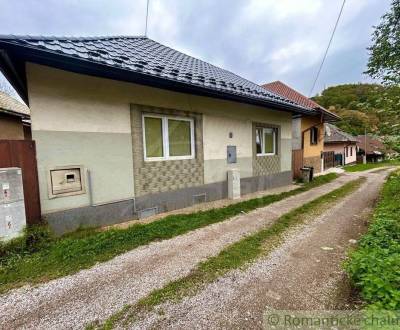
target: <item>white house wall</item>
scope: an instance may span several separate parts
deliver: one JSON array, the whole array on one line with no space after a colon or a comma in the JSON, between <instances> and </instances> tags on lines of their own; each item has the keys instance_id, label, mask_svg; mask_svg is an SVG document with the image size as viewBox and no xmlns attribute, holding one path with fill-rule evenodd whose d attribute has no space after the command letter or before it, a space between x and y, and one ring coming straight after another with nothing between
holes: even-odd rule
<instances>
[{"instance_id":1,"label":"white house wall","mask_svg":"<svg viewBox=\"0 0 400 330\"><path fill-rule=\"evenodd\" d=\"M280 125L281 171L291 171L291 114L250 105L204 97L172 92L144 86L72 73L35 64L27 63L27 75L29 99L32 119L32 135L37 145L37 155L42 212L45 213L91 205L89 193L66 197L50 199L48 195L47 170L52 166L82 165L90 170L92 182L92 204L101 204L134 198L132 150L130 104L139 104L203 113L204 178L204 184L226 181L226 171L230 168L238 168L242 178L252 177L252 122L259 122ZM226 161L226 145L236 145L238 163L228 165Z\"/></svg>"}]
</instances>

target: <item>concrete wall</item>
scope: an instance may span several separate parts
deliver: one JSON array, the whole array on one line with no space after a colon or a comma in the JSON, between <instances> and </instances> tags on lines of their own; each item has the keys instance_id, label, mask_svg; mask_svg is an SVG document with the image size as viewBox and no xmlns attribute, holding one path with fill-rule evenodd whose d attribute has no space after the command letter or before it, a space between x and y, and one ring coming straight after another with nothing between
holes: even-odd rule
<instances>
[{"instance_id":1,"label":"concrete wall","mask_svg":"<svg viewBox=\"0 0 400 330\"><path fill-rule=\"evenodd\" d=\"M302 149L302 133L301 135L302 129L301 125L302 123L302 118L296 118L292 120L292 148L293 150L297 150Z\"/></svg>"},{"instance_id":2,"label":"concrete wall","mask_svg":"<svg viewBox=\"0 0 400 330\"><path fill-rule=\"evenodd\" d=\"M1 113L0 114L0 139L2 139L19 140L24 139L24 132L22 122L20 118Z\"/></svg>"},{"instance_id":3,"label":"concrete wall","mask_svg":"<svg viewBox=\"0 0 400 330\"><path fill-rule=\"evenodd\" d=\"M204 146L204 183L208 184L226 181L226 170L230 168L239 168L244 179L253 176L252 161L252 122L259 122L279 126L281 139L280 144L280 168L282 172L291 170L291 131L292 123L291 114L250 105L174 92L133 84L71 73L35 64L27 63L27 76L32 122L32 134L37 144L37 153L42 209L43 213L47 213L91 205L89 193L61 198L49 199L47 189L47 168L54 166L83 165L91 171L93 204L102 204L135 198L132 150L136 147L132 145L131 117L130 108L132 104L172 109L202 114ZM238 164L226 164L226 149L227 145L237 145Z\"/></svg>"}]
</instances>

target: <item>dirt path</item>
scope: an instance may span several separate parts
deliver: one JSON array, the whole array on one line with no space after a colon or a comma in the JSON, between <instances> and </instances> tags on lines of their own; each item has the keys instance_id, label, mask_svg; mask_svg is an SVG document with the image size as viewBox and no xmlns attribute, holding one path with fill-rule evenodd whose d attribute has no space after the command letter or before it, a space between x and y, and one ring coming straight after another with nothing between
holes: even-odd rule
<instances>
[{"instance_id":1,"label":"dirt path","mask_svg":"<svg viewBox=\"0 0 400 330\"><path fill-rule=\"evenodd\" d=\"M255 328L262 328L263 313L268 309L289 310L312 310L345 308L342 297L337 297L338 291L346 277L340 266L353 239L357 239L366 229L365 220L371 211L387 172L368 173L368 181L359 189L318 218L290 232L282 245L265 258L261 259L245 270L233 271L205 288L202 292L177 304L167 303L160 306L143 320L133 325L134 329L158 328L167 329L201 329L232 328L236 329Z\"/></svg>"},{"instance_id":2,"label":"dirt path","mask_svg":"<svg viewBox=\"0 0 400 330\"><path fill-rule=\"evenodd\" d=\"M223 248L247 234L253 232L274 221L281 215L338 187L353 179L355 175L344 175L333 182L306 192L223 222L199 229L172 239L154 243L138 248L92 268L73 275L58 279L34 288L28 287L14 290L7 294L0 296L0 328L22 328L61 329L81 328L86 324L95 320L104 320L128 304L134 303L155 289L163 286L171 281L187 275L201 260L216 254Z\"/></svg>"}]
</instances>

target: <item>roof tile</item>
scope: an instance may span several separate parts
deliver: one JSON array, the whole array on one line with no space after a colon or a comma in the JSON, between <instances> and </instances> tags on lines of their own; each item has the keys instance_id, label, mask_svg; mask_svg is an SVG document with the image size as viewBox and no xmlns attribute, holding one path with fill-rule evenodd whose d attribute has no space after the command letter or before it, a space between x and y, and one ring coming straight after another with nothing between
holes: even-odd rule
<instances>
[{"instance_id":1,"label":"roof tile","mask_svg":"<svg viewBox=\"0 0 400 330\"><path fill-rule=\"evenodd\" d=\"M38 37L16 36L0 36L0 41L36 49L43 51L52 52L100 64L121 68L128 71L152 75L166 79L178 81L225 93L233 94L259 100L272 102L293 107L301 112L313 112L308 104L299 104L287 98L283 97L229 71L220 68L208 63L187 55L161 44L146 37L127 37L123 36L87 38L81 37Z\"/></svg>"}]
</instances>

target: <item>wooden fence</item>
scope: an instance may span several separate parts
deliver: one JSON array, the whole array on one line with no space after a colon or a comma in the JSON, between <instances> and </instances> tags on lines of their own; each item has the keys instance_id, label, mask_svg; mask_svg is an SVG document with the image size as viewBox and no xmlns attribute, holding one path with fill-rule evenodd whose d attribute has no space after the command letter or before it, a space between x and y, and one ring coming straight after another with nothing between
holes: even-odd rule
<instances>
[{"instance_id":1,"label":"wooden fence","mask_svg":"<svg viewBox=\"0 0 400 330\"><path fill-rule=\"evenodd\" d=\"M41 213L38 178L36 156L36 151L35 142L31 140L0 140L0 168L17 167L21 168L22 172L22 176L24 193L26 217L28 224L35 224L41 222Z\"/></svg>"}]
</instances>

